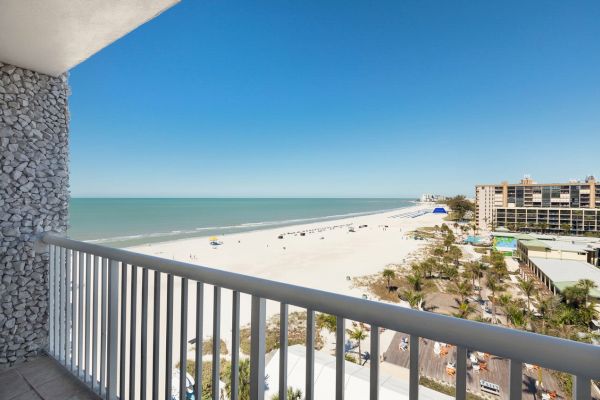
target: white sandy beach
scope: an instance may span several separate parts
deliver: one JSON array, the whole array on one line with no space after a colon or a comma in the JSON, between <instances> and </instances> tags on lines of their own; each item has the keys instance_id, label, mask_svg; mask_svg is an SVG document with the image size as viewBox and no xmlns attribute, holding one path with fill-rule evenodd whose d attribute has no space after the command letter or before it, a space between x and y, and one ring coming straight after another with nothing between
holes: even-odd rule
<instances>
[{"instance_id":1,"label":"white sandy beach","mask_svg":"<svg viewBox=\"0 0 600 400\"><path fill-rule=\"evenodd\" d=\"M347 277L354 277L377 273L390 263L400 263L427 242L414 239L407 234L415 228L443 224L443 214L428 213L415 217L410 214L432 209L432 205L417 205L412 207L388 212L322 222L219 236L222 245L211 246L208 237L202 237L136 246L128 249L137 252L292 284L360 297L364 294L361 290L353 288ZM231 291L222 289L221 304L221 336L230 350L232 305ZM173 342L174 364L179 360L180 305L181 301L180 280L175 278L174 289ZM213 306L213 288L206 285L204 300L204 339L213 336L212 312ZM195 338L195 285L189 288L188 340ZM250 322L250 295L242 295L240 318L242 327ZM161 319L166 318L166 276L162 278L161 289ZM267 316L279 313L279 303L267 302ZM188 358L193 358L192 347L188 345ZM387 338L382 338L382 351L387 345ZM151 294L153 283L151 277L149 290ZM356 232L349 232L351 226ZM299 232L306 232L304 237ZM154 304L149 304L150 311Z\"/></svg>"}]
</instances>

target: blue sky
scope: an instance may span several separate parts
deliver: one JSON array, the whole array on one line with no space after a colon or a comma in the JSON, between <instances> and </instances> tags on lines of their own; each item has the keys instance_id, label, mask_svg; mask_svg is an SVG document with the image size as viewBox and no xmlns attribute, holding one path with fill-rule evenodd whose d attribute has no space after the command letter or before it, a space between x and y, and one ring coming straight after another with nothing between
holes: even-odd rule
<instances>
[{"instance_id":1,"label":"blue sky","mask_svg":"<svg viewBox=\"0 0 600 400\"><path fill-rule=\"evenodd\" d=\"M415 196L423 192L472 194L474 183L517 181L526 172L539 181L558 181L600 173L600 1L375 1L184 1L71 70L71 187L73 196L259 196L376 197Z\"/></svg>"}]
</instances>

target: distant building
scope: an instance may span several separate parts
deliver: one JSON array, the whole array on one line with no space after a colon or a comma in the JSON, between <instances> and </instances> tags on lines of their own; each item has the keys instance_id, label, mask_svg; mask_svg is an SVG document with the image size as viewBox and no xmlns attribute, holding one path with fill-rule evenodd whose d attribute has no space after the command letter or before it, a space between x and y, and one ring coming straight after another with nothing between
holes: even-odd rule
<instances>
[{"instance_id":1,"label":"distant building","mask_svg":"<svg viewBox=\"0 0 600 400\"><path fill-rule=\"evenodd\" d=\"M600 231L600 185L593 176L589 176L583 181L572 181L565 183L539 184L534 181L527 175L519 184L509 184L509 183L477 185L475 189L476 193L476 221L479 228L485 230L491 230L503 227L513 230L522 230L552 233L569 233L580 234Z\"/></svg>"},{"instance_id":2,"label":"distant building","mask_svg":"<svg viewBox=\"0 0 600 400\"><path fill-rule=\"evenodd\" d=\"M446 197L441 195L431 194L422 194L421 197L420 201L426 203L435 203L446 200Z\"/></svg>"},{"instance_id":3,"label":"distant building","mask_svg":"<svg viewBox=\"0 0 600 400\"><path fill-rule=\"evenodd\" d=\"M566 287L575 285L580 279L590 279L600 288L600 259L600 240L578 240L583 238L561 237L555 240L545 240L533 237L529 238L518 239L516 255L548 288L556 294L562 292ZM600 290L593 288L590 294L596 298L600 298Z\"/></svg>"}]
</instances>

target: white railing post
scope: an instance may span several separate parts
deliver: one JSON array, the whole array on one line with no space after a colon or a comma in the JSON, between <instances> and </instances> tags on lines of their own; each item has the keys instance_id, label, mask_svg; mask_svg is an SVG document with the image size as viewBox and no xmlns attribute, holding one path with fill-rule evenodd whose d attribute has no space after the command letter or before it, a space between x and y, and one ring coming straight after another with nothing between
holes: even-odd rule
<instances>
[{"instance_id":1,"label":"white railing post","mask_svg":"<svg viewBox=\"0 0 600 400\"><path fill-rule=\"evenodd\" d=\"M340 316L336 316L336 348L335 352L336 356L336 400L344 400L345 392L345 319Z\"/></svg>"},{"instance_id":2,"label":"white railing post","mask_svg":"<svg viewBox=\"0 0 600 400\"><path fill-rule=\"evenodd\" d=\"M371 332L370 355L370 400L379 400L379 358L380 346L379 327L371 324Z\"/></svg>"},{"instance_id":3,"label":"white railing post","mask_svg":"<svg viewBox=\"0 0 600 400\"><path fill-rule=\"evenodd\" d=\"M265 348L266 318L266 303L265 299L256 296L252 296L251 335L251 351L250 360L251 364L250 397L251 400L264 400L265 396Z\"/></svg>"},{"instance_id":4,"label":"white railing post","mask_svg":"<svg viewBox=\"0 0 600 400\"><path fill-rule=\"evenodd\" d=\"M409 400L418 400L419 394L419 380L420 376L419 363L419 344L420 338L415 335L410 335L409 372Z\"/></svg>"},{"instance_id":5,"label":"white railing post","mask_svg":"<svg viewBox=\"0 0 600 400\"><path fill-rule=\"evenodd\" d=\"M107 396L107 400L112 400L117 398L117 382L118 362L117 358L118 354L118 316L119 294L119 262L114 260L110 260L108 274L108 308L107 341L107 387L106 392Z\"/></svg>"},{"instance_id":6,"label":"white railing post","mask_svg":"<svg viewBox=\"0 0 600 400\"><path fill-rule=\"evenodd\" d=\"M573 387L572 391L573 395L573 400L589 400L591 397L591 379L581 376L573 376Z\"/></svg>"},{"instance_id":7,"label":"white railing post","mask_svg":"<svg viewBox=\"0 0 600 400\"><path fill-rule=\"evenodd\" d=\"M521 400L522 396L523 377L522 376L522 362L512 359L511 358L509 365L509 396L510 400Z\"/></svg>"}]
</instances>

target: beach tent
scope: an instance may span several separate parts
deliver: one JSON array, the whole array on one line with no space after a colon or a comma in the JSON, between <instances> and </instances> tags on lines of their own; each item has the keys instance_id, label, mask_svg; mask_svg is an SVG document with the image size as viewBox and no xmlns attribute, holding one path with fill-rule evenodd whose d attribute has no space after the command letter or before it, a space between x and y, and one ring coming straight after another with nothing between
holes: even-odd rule
<instances>
[{"instance_id":1,"label":"beach tent","mask_svg":"<svg viewBox=\"0 0 600 400\"><path fill-rule=\"evenodd\" d=\"M434 214L447 214L447 211L442 207L435 207L433 211Z\"/></svg>"}]
</instances>

